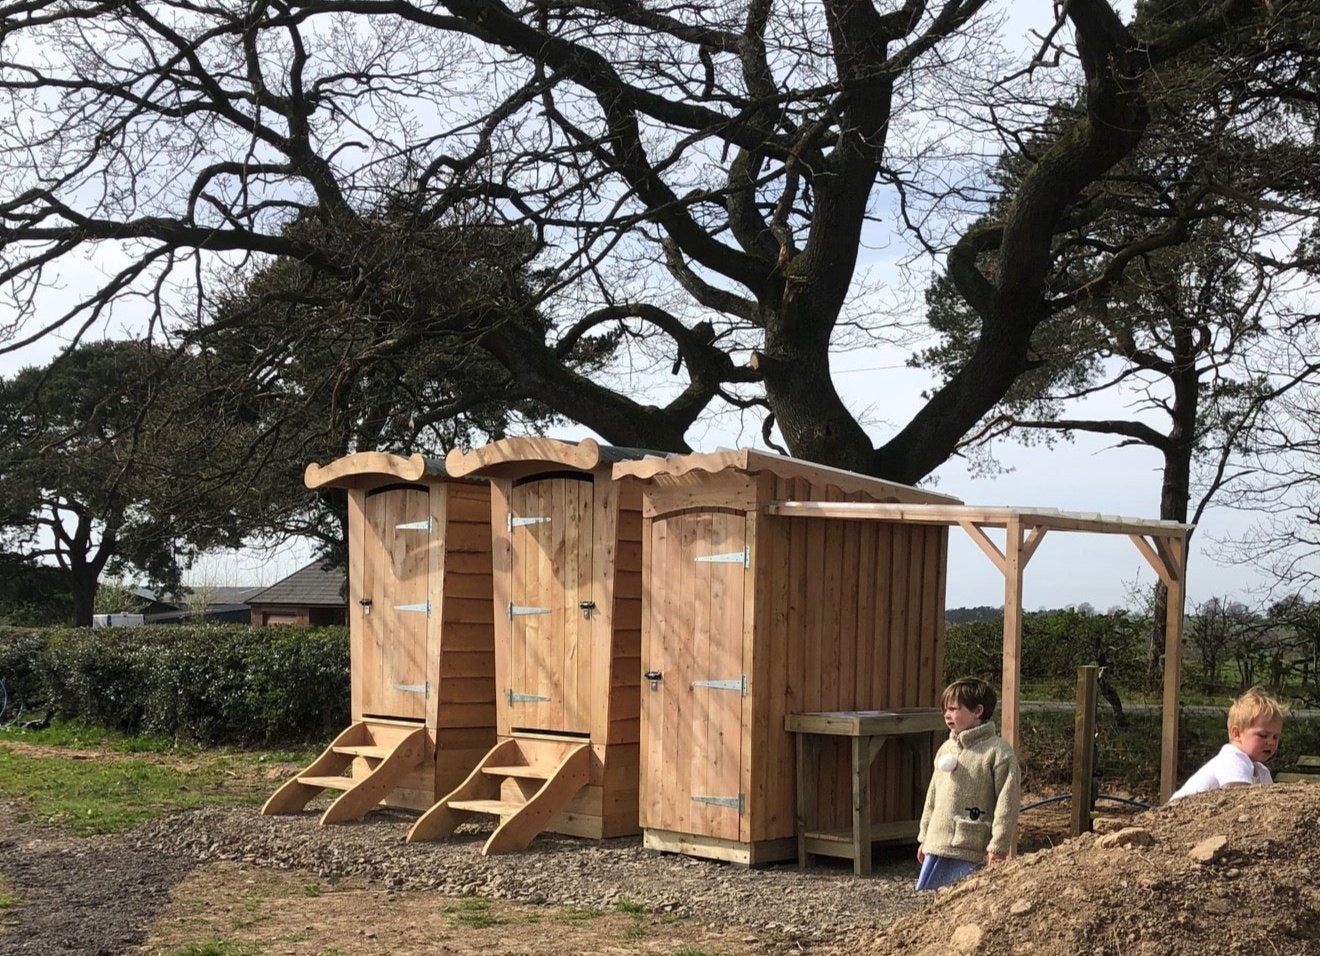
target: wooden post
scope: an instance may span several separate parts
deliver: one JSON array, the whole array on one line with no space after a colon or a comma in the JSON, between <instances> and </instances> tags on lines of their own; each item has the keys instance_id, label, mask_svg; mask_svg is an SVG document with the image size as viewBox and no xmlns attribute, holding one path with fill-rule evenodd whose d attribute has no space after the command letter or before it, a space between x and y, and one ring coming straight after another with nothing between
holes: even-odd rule
<instances>
[{"instance_id":1,"label":"wooden post","mask_svg":"<svg viewBox=\"0 0 1320 956\"><path fill-rule=\"evenodd\" d=\"M1022 592L1023 588L1022 527L1020 519L1015 516L1007 521L1004 557L1005 585L1004 599L1003 662L1000 715L1001 736L1017 751L1019 745L1020 654L1022 631Z\"/></svg>"},{"instance_id":2,"label":"wooden post","mask_svg":"<svg viewBox=\"0 0 1320 956\"><path fill-rule=\"evenodd\" d=\"M1170 537L1166 542L1169 577L1167 584L1166 636L1163 674L1164 678L1163 691L1160 795L1162 803L1166 803L1176 787L1179 728L1179 700L1181 676L1181 641L1184 617L1187 539Z\"/></svg>"},{"instance_id":3,"label":"wooden post","mask_svg":"<svg viewBox=\"0 0 1320 956\"><path fill-rule=\"evenodd\" d=\"M1093 783L1095 760L1095 722L1100 668L1096 665L1085 665L1078 668L1072 783L1072 812L1071 835L1077 836L1092 829L1091 818L1094 803Z\"/></svg>"}]
</instances>

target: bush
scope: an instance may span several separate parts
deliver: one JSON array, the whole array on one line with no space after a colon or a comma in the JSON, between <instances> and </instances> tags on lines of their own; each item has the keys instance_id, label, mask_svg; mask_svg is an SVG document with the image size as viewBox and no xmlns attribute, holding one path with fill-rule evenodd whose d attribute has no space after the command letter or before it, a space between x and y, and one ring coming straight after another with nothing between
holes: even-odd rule
<instances>
[{"instance_id":1,"label":"bush","mask_svg":"<svg viewBox=\"0 0 1320 956\"><path fill-rule=\"evenodd\" d=\"M343 728L349 718L349 654L346 628L253 628L231 625L182 625L127 629L56 629L41 631L0 630L0 675L12 695L23 699L28 707L47 706L62 718L108 727L129 734L159 734L206 743L262 744L318 741Z\"/></svg>"}]
</instances>

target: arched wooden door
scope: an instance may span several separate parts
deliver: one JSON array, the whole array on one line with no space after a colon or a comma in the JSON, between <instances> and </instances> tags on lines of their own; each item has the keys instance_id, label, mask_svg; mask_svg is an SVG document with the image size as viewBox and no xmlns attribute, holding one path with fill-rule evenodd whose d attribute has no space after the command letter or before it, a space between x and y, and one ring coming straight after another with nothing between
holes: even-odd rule
<instances>
[{"instance_id":1,"label":"arched wooden door","mask_svg":"<svg viewBox=\"0 0 1320 956\"><path fill-rule=\"evenodd\" d=\"M364 530L361 559L363 570L363 632L360 655L353 665L360 668L363 716L425 720L429 688L426 670L428 655L428 576L430 549L433 534L428 489L422 486L396 485L368 492L364 502Z\"/></svg>"},{"instance_id":2,"label":"arched wooden door","mask_svg":"<svg viewBox=\"0 0 1320 956\"><path fill-rule=\"evenodd\" d=\"M536 476L516 483L510 491L510 528L511 548L509 686L504 689L513 729L589 734L591 729L593 644L592 640L594 551L593 536L594 483L591 474Z\"/></svg>"},{"instance_id":3,"label":"arched wooden door","mask_svg":"<svg viewBox=\"0 0 1320 956\"><path fill-rule=\"evenodd\" d=\"M744 513L703 511L679 513L652 521L650 568L665 570L649 580L647 644L643 649L642 732L643 767L641 825L647 828L733 840L743 839L744 798L742 779L744 704L749 689L743 669L744 595L749 584Z\"/></svg>"}]
</instances>

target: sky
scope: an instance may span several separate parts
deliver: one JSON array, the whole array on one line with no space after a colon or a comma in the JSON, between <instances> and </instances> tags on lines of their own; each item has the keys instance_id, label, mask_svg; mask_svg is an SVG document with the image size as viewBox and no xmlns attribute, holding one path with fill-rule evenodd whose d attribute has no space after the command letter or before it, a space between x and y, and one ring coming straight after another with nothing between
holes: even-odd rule
<instances>
[{"instance_id":1,"label":"sky","mask_svg":"<svg viewBox=\"0 0 1320 956\"><path fill-rule=\"evenodd\" d=\"M972 504L1038 507L1145 518L1158 515L1159 457L1146 448L1114 448L1112 438L1082 436L1051 448L1000 444L997 454L1010 470L997 476L973 475L959 460L945 464L932 477L928 485ZM1053 533L1047 537L1026 569L1024 603L1029 609L1088 603L1098 609L1129 605L1135 584L1151 585L1155 576L1126 536ZM878 444L909 419L921 403L920 392L933 383L926 373L904 366L911 349L891 346L841 352L835 356L835 384ZM1246 520L1235 512L1212 508L1195 537L1188 578L1190 606L1215 595L1251 602L1265 583L1248 567L1219 564L1212 555L1214 539L1245 530ZM186 576L190 582L226 585L269 584L300 566L312 557L308 546L295 544L269 552L223 553L206 558ZM951 530L947 606L1000 605L1003 593L1003 578L963 532ZM759 423L740 423L730 414L700 424L688 437L697 450L759 444ZM904 250L881 235L867 238L865 258L883 285L895 281ZM1048 14L1051 5L1039 0L1030 4L1015 3L1004 34L1034 48L1026 32ZM9 374L22 365L46 362L63 343L53 336L15 355L0 355L0 375ZM64 265L63 296L74 296L99 267L95 261ZM130 311L110 319L108 335L119 335L133 328ZM580 438L590 433L572 428L555 431L557 437ZM1112 404L1105 412L1123 414L1125 410Z\"/></svg>"}]
</instances>

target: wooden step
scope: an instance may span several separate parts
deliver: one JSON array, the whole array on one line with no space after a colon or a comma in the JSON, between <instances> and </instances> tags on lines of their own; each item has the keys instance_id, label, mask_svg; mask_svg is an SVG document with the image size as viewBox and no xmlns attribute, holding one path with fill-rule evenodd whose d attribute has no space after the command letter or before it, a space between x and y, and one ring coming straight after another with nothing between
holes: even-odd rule
<instances>
[{"instance_id":1,"label":"wooden step","mask_svg":"<svg viewBox=\"0 0 1320 956\"><path fill-rule=\"evenodd\" d=\"M496 800L471 799L473 800L457 800L449 801L447 805L449 809L463 811L482 813L506 817L515 814L525 806L523 802Z\"/></svg>"},{"instance_id":2,"label":"wooden step","mask_svg":"<svg viewBox=\"0 0 1320 956\"><path fill-rule=\"evenodd\" d=\"M323 788L346 790L352 789L355 784L354 778L347 776L298 776L297 781L304 785Z\"/></svg>"},{"instance_id":3,"label":"wooden step","mask_svg":"<svg viewBox=\"0 0 1320 956\"><path fill-rule=\"evenodd\" d=\"M391 753L392 748L383 746L371 745L344 745L332 747L335 753L364 757L372 759L383 759Z\"/></svg>"},{"instance_id":4,"label":"wooden step","mask_svg":"<svg viewBox=\"0 0 1320 956\"><path fill-rule=\"evenodd\" d=\"M548 779L555 771L555 766L506 765L482 766L483 773L496 776L533 779Z\"/></svg>"},{"instance_id":5,"label":"wooden step","mask_svg":"<svg viewBox=\"0 0 1320 956\"><path fill-rule=\"evenodd\" d=\"M1300 755L1297 760L1297 766L1300 768L1314 769L1320 772L1320 756L1314 755Z\"/></svg>"},{"instance_id":6,"label":"wooden step","mask_svg":"<svg viewBox=\"0 0 1320 956\"><path fill-rule=\"evenodd\" d=\"M1272 776L1275 783L1297 783L1320 784L1320 774L1314 773L1302 773L1282 772Z\"/></svg>"}]
</instances>

